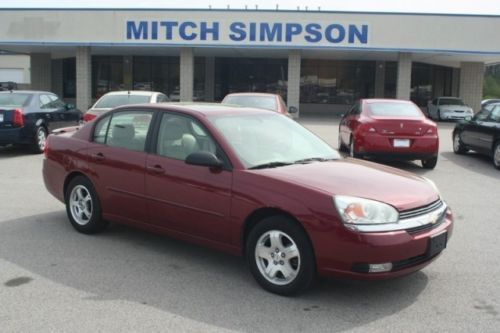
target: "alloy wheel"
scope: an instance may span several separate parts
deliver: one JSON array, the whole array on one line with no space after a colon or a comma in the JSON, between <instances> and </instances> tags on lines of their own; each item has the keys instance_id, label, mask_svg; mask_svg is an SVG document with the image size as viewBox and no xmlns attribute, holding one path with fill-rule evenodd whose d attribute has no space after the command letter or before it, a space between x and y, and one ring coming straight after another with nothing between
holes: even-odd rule
<instances>
[{"instance_id":1,"label":"alloy wheel","mask_svg":"<svg viewBox=\"0 0 500 333\"><path fill-rule=\"evenodd\" d=\"M44 128L40 127L37 132L37 143L39 150L43 152L45 148L46 144L46 141L47 137L46 132Z\"/></svg>"},{"instance_id":2,"label":"alloy wheel","mask_svg":"<svg viewBox=\"0 0 500 333\"><path fill-rule=\"evenodd\" d=\"M91 195L89 191L85 186L81 185L76 185L71 192L69 200L71 214L76 223L82 226L88 224L92 217L92 213L93 209L92 199Z\"/></svg>"}]
</instances>

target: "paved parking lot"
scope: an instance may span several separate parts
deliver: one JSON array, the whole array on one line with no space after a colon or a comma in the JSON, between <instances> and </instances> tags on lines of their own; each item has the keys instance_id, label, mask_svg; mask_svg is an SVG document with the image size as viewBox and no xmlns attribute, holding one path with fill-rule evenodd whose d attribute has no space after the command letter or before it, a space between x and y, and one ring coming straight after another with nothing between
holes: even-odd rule
<instances>
[{"instance_id":1,"label":"paved parking lot","mask_svg":"<svg viewBox=\"0 0 500 333\"><path fill-rule=\"evenodd\" d=\"M279 331L323 331L384 332L391 331L498 332L500 328L500 206L498 202L500 191L500 174L488 158L477 156L457 156L452 153L451 134L453 123L442 123L440 127L441 144L438 164L435 170L423 170L418 163L394 163L390 165L423 175L435 181L455 215L455 231L446 251L437 261L418 273L392 281L364 282L321 280L311 291L293 298L286 298L267 293L255 283L242 260L200 247L118 225L99 235L87 236L75 232L67 220L64 206L46 192L41 175L42 156L0 148L0 332L85 331L185 331L189 332L232 331L264 332ZM306 119L301 122L336 148L337 144L338 122L333 119Z\"/></svg>"}]
</instances>

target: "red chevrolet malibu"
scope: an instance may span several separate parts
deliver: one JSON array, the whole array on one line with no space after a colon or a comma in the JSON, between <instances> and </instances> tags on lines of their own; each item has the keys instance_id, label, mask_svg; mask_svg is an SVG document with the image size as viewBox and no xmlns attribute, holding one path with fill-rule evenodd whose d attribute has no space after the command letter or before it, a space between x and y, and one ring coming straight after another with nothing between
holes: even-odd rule
<instances>
[{"instance_id":1,"label":"red chevrolet malibu","mask_svg":"<svg viewBox=\"0 0 500 333\"><path fill-rule=\"evenodd\" d=\"M452 231L452 214L433 183L426 178L370 162L349 158L343 159L336 151L296 122L277 113L219 105L164 105L127 106L118 108L73 132L69 129L49 136L43 167L45 186L56 198L65 203L69 220L77 231L88 234L102 231L110 221L131 225L246 257L251 271L258 283L269 291L280 294L291 294L307 288L317 274L368 279L392 278L419 270L436 258L446 246Z\"/></svg>"},{"instance_id":2,"label":"red chevrolet malibu","mask_svg":"<svg viewBox=\"0 0 500 333\"><path fill-rule=\"evenodd\" d=\"M348 113L342 117L339 128L339 150L348 151L352 157L372 157L409 160L420 160L424 168L433 169L437 164L439 144L437 125L425 116L421 110L411 101L387 99L364 99L356 103Z\"/></svg>"}]
</instances>

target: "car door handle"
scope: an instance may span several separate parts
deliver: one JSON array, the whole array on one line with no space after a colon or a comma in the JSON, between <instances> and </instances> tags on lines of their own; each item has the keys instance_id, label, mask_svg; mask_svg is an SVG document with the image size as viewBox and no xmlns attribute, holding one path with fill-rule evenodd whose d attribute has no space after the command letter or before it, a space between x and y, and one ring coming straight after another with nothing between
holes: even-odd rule
<instances>
[{"instance_id":1,"label":"car door handle","mask_svg":"<svg viewBox=\"0 0 500 333\"><path fill-rule=\"evenodd\" d=\"M92 154L91 156L94 161L99 162L103 161L105 158L103 154L101 153L95 153L97 154Z\"/></svg>"},{"instance_id":2,"label":"car door handle","mask_svg":"<svg viewBox=\"0 0 500 333\"><path fill-rule=\"evenodd\" d=\"M156 174L161 174L165 171L163 167L159 165L155 165L153 166L147 166L147 170L149 173Z\"/></svg>"}]
</instances>

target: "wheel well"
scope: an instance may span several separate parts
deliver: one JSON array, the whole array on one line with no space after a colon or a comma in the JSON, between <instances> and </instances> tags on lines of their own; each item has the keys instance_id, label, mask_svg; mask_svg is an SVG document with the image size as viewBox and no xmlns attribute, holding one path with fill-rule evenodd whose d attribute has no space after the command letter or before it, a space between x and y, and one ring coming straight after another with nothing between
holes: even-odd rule
<instances>
[{"instance_id":1,"label":"wheel well","mask_svg":"<svg viewBox=\"0 0 500 333\"><path fill-rule=\"evenodd\" d=\"M75 172L70 173L66 178L64 182L63 189L63 197L65 198L67 188L69 184L72 180L78 176L81 176L86 177L83 173L75 171Z\"/></svg>"},{"instance_id":2,"label":"wheel well","mask_svg":"<svg viewBox=\"0 0 500 333\"><path fill-rule=\"evenodd\" d=\"M288 218L295 223L301 227L304 233L309 241L309 243L313 249L313 255L314 253L314 249L312 243L308 234L301 223L292 215L284 211L277 208L262 208L255 211L246 218L241 235L241 247L242 255L245 255L246 244L247 238L249 234L253 227L266 218L274 216L283 216Z\"/></svg>"}]
</instances>

